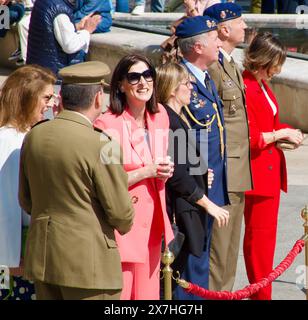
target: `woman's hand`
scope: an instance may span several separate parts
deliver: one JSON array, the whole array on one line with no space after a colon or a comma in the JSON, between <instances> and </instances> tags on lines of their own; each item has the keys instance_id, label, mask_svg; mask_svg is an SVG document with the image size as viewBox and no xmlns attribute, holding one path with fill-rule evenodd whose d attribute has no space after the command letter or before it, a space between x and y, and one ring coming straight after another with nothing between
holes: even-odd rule
<instances>
[{"instance_id":1,"label":"woman's hand","mask_svg":"<svg viewBox=\"0 0 308 320\"><path fill-rule=\"evenodd\" d=\"M204 195L201 199L196 202L199 206L203 207L208 213L216 219L219 227L226 226L228 225L229 219L229 212L226 210L218 206L214 203L211 201Z\"/></svg>"},{"instance_id":2,"label":"woman's hand","mask_svg":"<svg viewBox=\"0 0 308 320\"><path fill-rule=\"evenodd\" d=\"M163 180L167 180L168 178L172 177L174 170L174 163L171 161L169 156L163 159L157 159L155 164L150 164L146 166L147 168L148 174L147 178L151 177L158 178Z\"/></svg>"},{"instance_id":3,"label":"woman's hand","mask_svg":"<svg viewBox=\"0 0 308 320\"><path fill-rule=\"evenodd\" d=\"M287 129L283 129L279 130L275 133L277 137L282 136L277 140L281 139L285 139L298 146L302 143L304 137L301 131L297 129L285 128Z\"/></svg>"},{"instance_id":4,"label":"woman's hand","mask_svg":"<svg viewBox=\"0 0 308 320\"><path fill-rule=\"evenodd\" d=\"M229 221L229 212L226 210L218 206L212 202L210 202L207 206L207 212L216 219L219 227L227 226Z\"/></svg>"},{"instance_id":5,"label":"woman's hand","mask_svg":"<svg viewBox=\"0 0 308 320\"><path fill-rule=\"evenodd\" d=\"M145 179L150 178L157 178L161 179L165 181L169 178L172 177L174 170L174 164L171 160L170 162L170 157L168 157L164 159L160 159L156 160L156 163L150 164L147 165L141 168L128 172L128 185L131 186Z\"/></svg>"},{"instance_id":6,"label":"woman's hand","mask_svg":"<svg viewBox=\"0 0 308 320\"><path fill-rule=\"evenodd\" d=\"M211 189L213 181L214 181L214 173L213 169L208 168L208 188Z\"/></svg>"}]
</instances>

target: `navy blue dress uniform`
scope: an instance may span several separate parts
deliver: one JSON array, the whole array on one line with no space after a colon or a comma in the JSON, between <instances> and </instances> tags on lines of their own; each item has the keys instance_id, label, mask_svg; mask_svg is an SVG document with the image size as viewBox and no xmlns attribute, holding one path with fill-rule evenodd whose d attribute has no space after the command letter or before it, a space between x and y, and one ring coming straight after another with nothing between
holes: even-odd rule
<instances>
[{"instance_id":1,"label":"navy blue dress uniform","mask_svg":"<svg viewBox=\"0 0 308 320\"><path fill-rule=\"evenodd\" d=\"M195 67L188 61L183 58L182 62L195 80L191 82L193 86L190 104L186 107L184 112L190 123L192 129L196 130L197 141L203 154L203 158L208 158L208 167L213 169L215 175L212 186L208 191L208 198L220 207L229 203L227 190L225 136L223 110L223 106L213 82L207 72L203 73L204 83L196 76ZM209 252L211 236L211 231L213 223L213 219L210 215L208 218L208 226L207 239L204 244L203 253L200 258L190 255L187 266L181 276L184 279L205 288L208 288L209 266ZM187 18L177 27L176 34L177 38L187 38L217 29L217 21L207 16L196 16L198 17ZM199 300L200 298L184 293L179 287L177 298L182 299ZM207 143L207 151L204 147L204 143ZM206 156L203 152L207 152Z\"/></svg>"},{"instance_id":2,"label":"navy blue dress uniform","mask_svg":"<svg viewBox=\"0 0 308 320\"><path fill-rule=\"evenodd\" d=\"M224 106L224 114L226 137L228 192L230 203L225 209L229 211L230 217L228 226L222 229L218 227L218 224L214 223L212 233L212 243L210 255L210 274L209 289L217 291L232 290L235 279L237 264L240 241L241 227L243 218L245 193L244 192L252 189L252 181L250 161L250 150L248 121L246 107L244 83L239 69L230 55L231 51L226 52L223 48L230 48L229 44L235 37L234 32L232 32L229 39L222 38L223 43L218 62L212 64L208 70L216 86L217 91L223 102ZM204 14L215 18L219 24L234 19L240 18L242 14L241 7L234 3L218 3L204 10ZM244 31L245 25L239 19L238 22Z\"/></svg>"}]
</instances>

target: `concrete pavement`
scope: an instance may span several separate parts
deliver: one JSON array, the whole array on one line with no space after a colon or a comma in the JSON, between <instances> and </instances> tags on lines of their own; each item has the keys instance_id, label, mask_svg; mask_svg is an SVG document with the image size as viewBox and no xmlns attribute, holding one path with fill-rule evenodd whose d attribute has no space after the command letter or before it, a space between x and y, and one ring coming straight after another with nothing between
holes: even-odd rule
<instances>
[{"instance_id":1,"label":"concrete pavement","mask_svg":"<svg viewBox=\"0 0 308 320\"><path fill-rule=\"evenodd\" d=\"M303 221L300 216L301 209L308 203L308 138L306 138L303 144L299 149L292 151L285 151L287 161L288 177L288 194L282 193L280 206L278 226L276 250L274 264L275 268L281 262L292 248L295 242L304 234ZM304 250L298 256L290 268L273 283L273 300L305 300L304 278L305 264ZM243 231L244 224L243 222L239 259L234 291L243 288L249 284L246 274L242 248Z\"/></svg>"}]
</instances>

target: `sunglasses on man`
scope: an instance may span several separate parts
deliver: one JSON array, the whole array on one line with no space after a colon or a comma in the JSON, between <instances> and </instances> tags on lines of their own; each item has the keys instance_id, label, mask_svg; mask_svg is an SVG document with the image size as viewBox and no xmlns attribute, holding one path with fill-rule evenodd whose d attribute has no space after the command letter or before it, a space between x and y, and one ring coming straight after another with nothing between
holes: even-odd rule
<instances>
[{"instance_id":1,"label":"sunglasses on man","mask_svg":"<svg viewBox=\"0 0 308 320\"><path fill-rule=\"evenodd\" d=\"M126 77L128 82L129 83L133 85L134 85L140 82L142 76L147 82L153 82L153 80L154 74L152 70L148 69L141 73L135 72L131 72L127 73Z\"/></svg>"}]
</instances>

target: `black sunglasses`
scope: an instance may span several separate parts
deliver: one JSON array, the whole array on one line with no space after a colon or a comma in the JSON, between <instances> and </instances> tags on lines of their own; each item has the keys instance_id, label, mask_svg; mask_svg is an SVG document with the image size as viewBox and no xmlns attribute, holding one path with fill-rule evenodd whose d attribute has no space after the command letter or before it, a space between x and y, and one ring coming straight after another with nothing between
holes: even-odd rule
<instances>
[{"instance_id":1,"label":"black sunglasses","mask_svg":"<svg viewBox=\"0 0 308 320\"><path fill-rule=\"evenodd\" d=\"M126 77L128 82L133 85L139 83L139 82L142 76L147 82L153 82L153 77L154 75L152 70L148 69L141 73L133 72L131 72L127 73Z\"/></svg>"}]
</instances>

